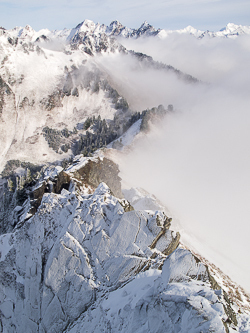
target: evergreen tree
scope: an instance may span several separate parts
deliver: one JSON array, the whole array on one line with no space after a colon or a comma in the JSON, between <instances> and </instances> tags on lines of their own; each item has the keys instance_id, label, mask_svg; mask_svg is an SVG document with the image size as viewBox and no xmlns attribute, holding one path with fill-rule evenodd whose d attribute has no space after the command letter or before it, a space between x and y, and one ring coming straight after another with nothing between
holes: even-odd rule
<instances>
[{"instance_id":1,"label":"evergreen tree","mask_svg":"<svg viewBox=\"0 0 250 333\"><path fill-rule=\"evenodd\" d=\"M19 177L16 177L16 190L17 192L20 188L19 181Z\"/></svg>"},{"instance_id":2,"label":"evergreen tree","mask_svg":"<svg viewBox=\"0 0 250 333\"><path fill-rule=\"evenodd\" d=\"M22 190L24 186L25 182L25 178L22 174L19 179L19 189Z\"/></svg>"},{"instance_id":3,"label":"evergreen tree","mask_svg":"<svg viewBox=\"0 0 250 333\"><path fill-rule=\"evenodd\" d=\"M26 183L30 183L32 181L32 177L31 172L29 168L27 168L26 173Z\"/></svg>"},{"instance_id":4,"label":"evergreen tree","mask_svg":"<svg viewBox=\"0 0 250 333\"><path fill-rule=\"evenodd\" d=\"M7 181L8 185L8 188L9 192L13 192L13 189L14 185L12 180L11 179L10 177Z\"/></svg>"}]
</instances>

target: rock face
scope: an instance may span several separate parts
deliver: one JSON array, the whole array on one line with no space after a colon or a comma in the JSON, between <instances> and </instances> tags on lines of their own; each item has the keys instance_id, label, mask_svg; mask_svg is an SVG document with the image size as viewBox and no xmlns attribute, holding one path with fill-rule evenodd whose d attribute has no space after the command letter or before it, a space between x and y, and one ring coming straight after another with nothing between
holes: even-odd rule
<instances>
[{"instance_id":1,"label":"rock face","mask_svg":"<svg viewBox=\"0 0 250 333\"><path fill-rule=\"evenodd\" d=\"M36 212L41 203L44 193L55 193L59 194L63 188L68 189L70 185L71 180L69 175L63 171L62 167L57 166L48 168L43 178L34 185L35 180L30 180L30 182L27 182L23 187L11 192L8 190L6 190L1 193L2 197L6 197L12 195L9 200L5 202L1 202L0 207L1 211L0 220L0 234L8 233L8 232L12 231L14 227L18 228L23 225L23 223L33 216Z\"/></svg>"},{"instance_id":2,"label":"rock face","mask_svg":"<svg viewBox=\"0 0 250 333\"><path fill-rule=\"evenodd\" d=\"M210 275L207 268L187 250L178 248L179 235L169 230L171 220L161 211L135 211L127 200L115 197L105 183L100 183L92 194L81 191L80 180L69 179L76 176L76 170L94 187L107 171L115 175L109 160L92 159L79 160L79 165L69 168L71 172L50 168L40 185L33 189L34 199L42 199L34 214L16 225L13 232L0 236L0 326L2 332L72 332L197 332L229 332L227 327L239 327L236 314L225 294L218 286L213 290ZM25 202L21 210L28 212L30 208L30 202ZM49 184L50 191L45 190Z\"/></svg>"},{"instance_id":3,"label":"rock face","mask_svg":"<svg viewBox=\"0 0 250 333\"><path fill-rule=\"evenodd\" d=\"M96 190L93 195L80 196L63 189L61 194L45 193L40 206L34 216L20 228L9 234L3 235L1 239L2 247L0 271L1 277L1 303L0 307L2 314L1 323L6 332L60 332L89 308L104 291L116 289L138 273L151 267L158 268L164 257L159 251L169 246L173 239L172 232L168 230L152 251L149 247L163 226L165 217L162 213L131 212L125 212L124 204L110 194L110 189L102 182ZM153 253L157 254L158 260L150 259Z\"/></svg>"},{"instance_id":4,"label":"rock face","mask_svg":"<svg viewBox=\"0 0 250 333\"><path fill-rule=\"evenodd\" d=\"M148 271L138 274L136 278L121 288L108 294L106 299L102 300L96 308L83 314L74 326L69 327L65 332L80 332L84 330L91 332L191 332L227 332L227 328L224 325L221 319L224 315L224 311L223 306L220 300L220 294L213 291L208 283L206 269L202 264L197 264L194 258L188 250L178 249L164 261L162 272L151 269Z\"/></svg>"},{"instance_id":5,"label":"rock face","mask_svg":"<svg viewBox=\"0 0 250 333\"><path fill-rule=\"evenodd\" d=\"M119 171L118 166L114 162L109 159L105 158L102 159L98 158L85 158L86 163L78 168L74 172L74 176L78 178L82 182L86 185L88 185L95 189L101 182L105 182L109 187L114 195L119 198L124 198L121 189L121 179L118 175Z\"/></svg>"}]
</instances>

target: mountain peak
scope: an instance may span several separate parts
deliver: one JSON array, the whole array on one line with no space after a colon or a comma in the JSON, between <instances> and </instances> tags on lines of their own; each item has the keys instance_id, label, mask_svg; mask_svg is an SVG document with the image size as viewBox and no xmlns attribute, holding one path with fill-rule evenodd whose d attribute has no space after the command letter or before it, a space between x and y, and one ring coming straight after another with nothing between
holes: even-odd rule
<instances>
[{"instance_id":1,"label":"mountain peak","mask_svg":"<svg viewBox=\"0 0 250 333\"><path fill-rule=\"evenodd\" d=\"M18 37L24 38L29 37L27 38L32 38L35 32L35 31L30 25L26 25L25 27L20 29L18 35Z\"/></svg>"},{"instance_id":2,"label":"mountain peak","mask_svg":"<svg viewBox=\"0 0 250 333\"><path fill-rule=\"evenodd\" d=\"M134 30L133 34L132 36L137 38L141 36L142 35L147 35L149 36L158 34L160 31L160 29L157 30L151 25L146 21L144 21L138 30Z\"/></svg>"},{"instance_id":3,"label":"mountain peak","mask_svg":"<svg viewBox=\"0 0 250 333\"><path fill-rule=\"evenodd\" d=\"M94 30L96 26L94 22L90 20L86 19L84 21L77 25L75 29L79 31L80 32L94 31Z\"/></svg>"},{"instance_id":4,"label":"mountain peak","mask_svg":"<svg viewBox=\"0 0 250 333\"><path fill-rule=\"evenodd\" d=\"M114 26L115 24L115 26L119 25L123 25L117 20L115 20L111 22L110 25L110 26Z\"/></svg>"},{"instance_id":5,"label":"mountain peak","mask_svg":"<svg viewBox=\"0 0 250 333\"><path fill-rule=\"evenodd\" d=\"M25 30L34 31L34 30L31 26L27 24L24 28Z\"/></svg>"},{"instance_id":6,"label":"mountain peak","mask_svg":"<svg viewBox=\"0 0 250 333\"><path fill-rule=\"evenodd\" d=\"M152 25L151 25L145 20L140 27L141 28L139 29L144 28L152 27Z\"/></svg>"},{"instance_id":7,"label":"mountain peak","mask_svg":"<svg viewBox=\"0 0 250 333\"><path fill-rule=\"evenodd\" d=\"M221 32L229 30L234 30L240 27L240 26L233 23L228 23L226 26L219 30L221 31Z\"/></svg>"},{"instance_id":8,"label":"mountain peak","mask_svg":"<svg viewBox=\"0 0 250 333\"><path fill-rule=\"evenodd\" d=\"M107 30L111 32L111 33L117 30L118 29L120 30L125 27L118 21L116 19L114 22L113 20L107 28Z\"/></svg>"},{"instance_id":9,"label":"mountain peak","mask_svg":"<svg viewBox=\"0 0 250 333\"><path fill-rule=\"evenodd\" d=\"M120 35L124 37L129 37L130 33L131 35L132 30L126 27L117 20L113 21L112 21L108 27L106 29L106 33L110 34L108 35L112 35L116 36Z\"/></svg>"}]
</instances>

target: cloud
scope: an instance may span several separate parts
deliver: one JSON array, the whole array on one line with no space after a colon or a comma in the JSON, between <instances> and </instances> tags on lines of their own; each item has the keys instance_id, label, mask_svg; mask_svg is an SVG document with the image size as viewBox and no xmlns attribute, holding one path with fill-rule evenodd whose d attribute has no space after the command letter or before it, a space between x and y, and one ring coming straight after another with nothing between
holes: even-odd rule
<instances>
[{"instance_id":1,"label":"cloud","mask_svg":"<svg viewBox=\"0 0 250 333\"><path fill-rule=\"evenodd\" d=\"M177 68L194 76L205 82L226 84L231 86L233 85L237 86L239 84L230 83L231 78L242 80L248 80L250 69L250 61L248 54L250 47L250 41L249 36L242 36L236 39L216 38L206 38L199 40L190 35L174 33L163 39L155 38L151 38L150 42L146 39L134 40L132 39L124 40L123 43L128 49L132 49L150 55L156 60L166 64L170 64ZM241 88L245 89L246 85L241 82Z\"/></svg>"},{"instance_id":2,"label":"cloud","mask_svg":"<svg viewBox=\"0 0 250 333\"><path fill-rule=\"evenodd\" d=\"M250 194L250 114L249 110L250 100L249 91L250 66L248 57L250 40L249 36L233 40L225 39L197 40L193 37L185 36L176 37L160 41L150 40L147 46L145 41L137 48L158 56L158 60L172 61L183 70L199 77L208 84L191 85L177 79L174 75L151 69L141 68L128 58L119 59L115 56L103 59L101 64L113 74L114 82L124 94L133 107L141 108L171 103L175 106L175 112L167 116L165 120L147 136L139 140L132 151L120 161L121 175L125 182L135 186L140 186L154 194L164 203L179 222L183 240L219 267L234 280L250 291L249 276L250 272L249 261L250 244L249 240L250 228L249 218L250 214L249 202Z\"/></svg>"},{"instance_id":3,"label":"cloud","mask_svg":"<svg viewBox=\"0 0 250 333\"><path fill-rule=\"evenodd\" d=\"M185 80L179 78L174 71L161 70L157 70L154 68L148 68L146 64L139 62L136 58L129 55L115 54L98 57L95 60L99 67L105 70L112 78L112 83L120 93L128 100L130 107L134 110L142 110L163 104L163 105L174 104L176 107L181 108L183 104L186 104L186 100L189 100L189 104L195 101L197 91L206 89L204 85L187 84ZM180 90L184 98L180 99Z\"/></svg>"}]
</instances>

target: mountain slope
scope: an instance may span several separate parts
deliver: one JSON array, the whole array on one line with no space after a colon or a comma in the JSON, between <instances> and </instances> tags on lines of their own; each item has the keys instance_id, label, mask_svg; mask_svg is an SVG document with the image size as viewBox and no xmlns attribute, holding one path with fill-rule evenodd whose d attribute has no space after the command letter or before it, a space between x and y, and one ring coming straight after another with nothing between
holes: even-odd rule
<instances>
[{"instance_id":1,"label":"mountain slope","mask_svg":"<svg viewBox=\"0 0 250 333\"><path fill-rule=\"evenodd\" d=\"M215 283L206 266L202 263L187 250L178 248L179 235L169 230L171 220L162 211L136 211L126 200L116 198L107 185L101 182L102 178L93 187L93 181L98 177L103 177L93 165L100 163L110 165L111 161L94 158L85 158L69 167L67 182L62 168L51 168L46 171L45 175L30 193L30 198L17 210L18 220L13 232L0 236L1 250L0 266L1 300L1 327L3 331L14 332L75 332L83 331L96 332L106 331L129 332L155 332L163 329L168 332L210 331L227 332L232 328L240 332L248 326L243 324L244 315L236 315L237 308L230 303L225 292ZM32 209L32 197L41 202L36 211ZM113 192L119 192L119 179L117 183L109 183ZM113 169L112 174L116 178L117 170ZM90 176L82 178L84 174Z\"/></svg>"},{"instance_id":2,"label":"mountain slope","mask_svg":"<svg viewBox=\"0 0 250 333\"><path fill-rule=\"evenodd\" d=\"M173 77L185 85L191 82L198 82L192 76L185 74L171 66L156 62L151 57L128 50L114 38L120 25L114 21L109 28L86 20L73 29L51 32L45 29L36 32L29 26L7 30L1 29L0 44L1 51L0 86L1 91L0 108L1 116L0 121L1 145L1 170L8 160L17 159L34 163L52 162L57 159L69 158L73 152L73 144L85 133L81 125L90 117L99 117L111 121L115 117L122 118L126 110L133 114L136 110L128 108L130 101L126 101L123 96L123 90L112 68L105 67L105 61L117 56L119 60L145 71L160 72L169 80ZM45 140L44 133L48 128L52 131L75 131L68 141L63 139L61 144L53 151ZM145 22L137 32L131 32L131 36L135 34L148 36L155 33L155 29ZM133 90L132 85L129 90Z\"/></svg>"}]
</instances>

